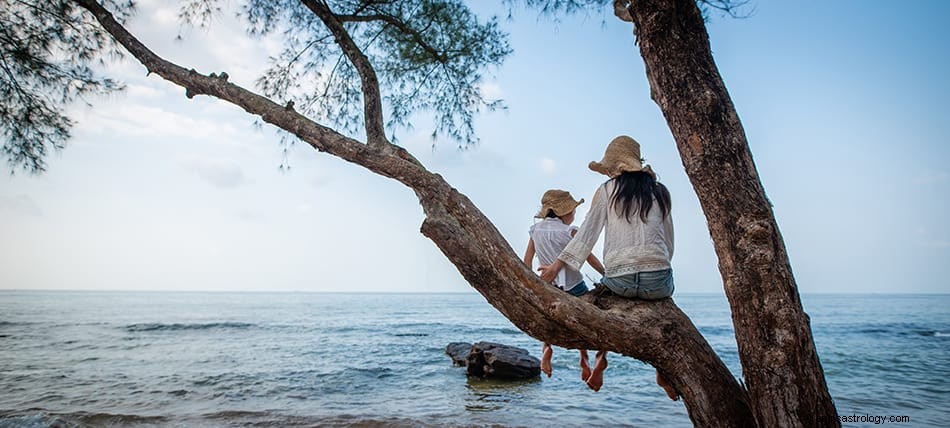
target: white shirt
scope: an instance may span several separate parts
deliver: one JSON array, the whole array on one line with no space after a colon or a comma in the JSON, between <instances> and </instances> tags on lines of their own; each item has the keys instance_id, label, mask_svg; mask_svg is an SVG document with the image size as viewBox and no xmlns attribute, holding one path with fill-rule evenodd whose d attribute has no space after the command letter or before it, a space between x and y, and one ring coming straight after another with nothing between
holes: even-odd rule
<instances>
[{"instance_id":1,"label":"white shirt","mask_svg":"<svg viewBox=\"0 0 950 428\"><path fill-rule=\"evenodd\" d=\"M534 243L536 256L542 266L553 263L572 239L571 232L579 229L577 227L564 224L559 218L547 218L533 225L529 230L529 234ZM583 281L583 277L579 270L580 266L575 267L566 267L560 271L555 281L556 286L564 290L569 290Z\"/></svg>"},{"instance_id":2,"label":"white shirt","mask_svg":"<svg viewBox=\"0 0 950 428\"><path fill-rule=\"evenodd\" d=\"M615 185L614 181L608 181L598 188L592 200L590 209L576 236L565 248L558 258L573 269L579 269L590 253L602 230L606 230L605 236L603 261L607 277L614 277L638 272L664 270L670 268L670 261L673 255L673 227L670 214L664 218L655 200L644 223L638 215L632 216L630 221L620 215L617 210L610 207L610 196Z\"/></svg>"}]
</instances>

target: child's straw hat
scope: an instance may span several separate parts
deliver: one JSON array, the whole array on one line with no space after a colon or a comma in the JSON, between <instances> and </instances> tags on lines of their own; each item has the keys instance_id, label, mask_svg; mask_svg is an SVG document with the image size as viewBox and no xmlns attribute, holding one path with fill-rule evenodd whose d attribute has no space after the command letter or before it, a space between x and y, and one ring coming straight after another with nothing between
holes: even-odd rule
<instances>
[{"instance_id":1,"label":"child's straw hat","mask_svg":"<svg viewBox=\"0 0 950 428\"><path fill-rule=\"evenodd\" d=\"M578 201L573 198L568 191L553 189L545 192L541 200L542 208L535 217L540 218L546 217L549 210L553 210L554 214L560 217L574 211L578 206L584 202L583 198Z\"/></svg>"},{"instance_id":2,"label":"child's straw hat","mask_svg":"<svg viewBox=\"0 0 950 428\"><path fill-rule=\"evenodd\" d=\"M608 146L601 162L589 162L589 168L594 171L606 175L611 178L617 177L624 172L636 172L641 171L649 174L656 180L656 175L650 166L644 166L641 156L639 143L629 136L622 135L613 139Z\"/></svg>"}]
</instances>

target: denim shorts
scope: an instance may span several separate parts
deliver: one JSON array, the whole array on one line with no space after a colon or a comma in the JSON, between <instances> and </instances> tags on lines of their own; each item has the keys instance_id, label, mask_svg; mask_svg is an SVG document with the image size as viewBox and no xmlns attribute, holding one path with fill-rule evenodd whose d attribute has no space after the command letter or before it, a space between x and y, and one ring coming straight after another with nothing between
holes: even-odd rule
<instances>
[{"instance_id":1,"label":"denim shorts","mask_svg":"<svg viewBox=\"0 0 950 428\"><path fill-rule=\"evenodd\" d=\"M673 294L674 288L672 269L665 269L667 270L640 272L609 278L605 277L600 282L614 293L622 297L649 300L656 300L670 297Z\"/></svg>"},{"instance_id":2,"label":"denim shorts","mask_svg":"<svg viewBox=\"0 0 950 428\"><path fill-rule=\"evenodd\" d=\"M570 289L564 291L574 296L579 297L585 295L589 290L585 282L582 281Z\"/></svg>"}]
</instances>

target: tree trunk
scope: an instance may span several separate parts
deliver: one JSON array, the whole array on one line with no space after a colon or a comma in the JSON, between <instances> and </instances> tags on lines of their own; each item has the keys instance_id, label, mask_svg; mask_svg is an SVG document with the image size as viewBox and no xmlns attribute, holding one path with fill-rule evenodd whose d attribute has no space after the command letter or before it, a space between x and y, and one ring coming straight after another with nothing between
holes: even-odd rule
<instances>
[{"instance_id":1,"label":"tree trunk","mask_svg":"<svg viewBox=\"0 0 950 428\"><path fill-rule=\"evenodd\" d=\"M621 19L632 21L651 88L651 95L665 116L676 142L686 171L702 205L718 258L725 291L730 303L744 376L757 425L762 427L839 426L836 410L827 388L822 368L814 345L808 317L803 310L782 237L755 167L741 123L713 59L703 18L695 0L638 0L629 2L615 2L615 10Z\"/></svg>"},{"instance_id":2,"label":"tree trunk","mask_svg":"<svg viewBox=\"0 0 950 428\"><path fill-rule=\"evenodd\" d=\"M468 282L519 328L537 339L568 348L609 350L650 363L666 377L682 397L690 418L696 426L723 427L753 426L754 421L744 390L689 319L670 299L650 302L611 297L577 299L543 282L520 259L499 232L468 198L459 193L439 176L428 171L405 150L385 142L386 147L363 144L314 122L293 110L227 81L227 77L204 75L169 62L149 50L112 17L110 13L94 0L73 0L93 14L96 20L148 70L186 89L186 96L204 94L229 102L296 136L318 150L362 166L375 173L395 179L414 190L425 212L422 233L433 241L458 269ZM655 393L664 394L658 386Z\"/></svg>"}]
</instances>

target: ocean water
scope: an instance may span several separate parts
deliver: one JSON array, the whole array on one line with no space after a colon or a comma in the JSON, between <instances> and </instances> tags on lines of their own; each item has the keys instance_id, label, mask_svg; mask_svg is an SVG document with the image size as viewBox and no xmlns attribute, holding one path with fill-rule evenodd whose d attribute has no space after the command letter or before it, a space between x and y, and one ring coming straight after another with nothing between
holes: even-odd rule
<instances>
[{"instance_id":1,"label":"ocean water","mask_svg":"<svg viewBox=\"0 0 950 428\"><path fill-rule=\"evenodd\" d=\"M555 348L553 377L521 382L495 382L466 378L464 368L453 367L443 348L450 342L487 340L523 347L537 357L541 345L515 328L478 294L167 293L163 292L44 292L4 291L0 293L0 427L95 426L591 426L691 426L682 403L669 401L654 381L652 368L632 359L613 356L601 392L590 392L580 380L576 351ZM948 426L950 414L950 295L803 295L803 300L812 320L814 335L830 388L840 414L908 417L909 421L885 423L894 426ZM676 295L676 300L735 374L741 375L727 304L722 295ZM874 426L859 419L844 426Z\"/></svg>"}]
</instances>

